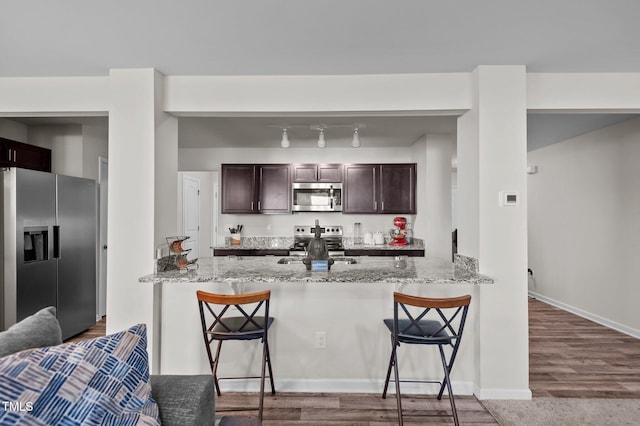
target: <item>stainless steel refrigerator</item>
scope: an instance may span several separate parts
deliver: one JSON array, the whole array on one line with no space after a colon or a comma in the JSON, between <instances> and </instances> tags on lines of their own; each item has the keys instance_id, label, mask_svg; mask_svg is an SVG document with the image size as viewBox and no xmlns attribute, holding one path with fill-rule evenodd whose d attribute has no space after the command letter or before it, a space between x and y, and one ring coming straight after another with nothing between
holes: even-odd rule
<instances>
[{"instance_id":1,"label":"stainless steel refrigerator","mask_svg":"<svg viewBox=\"0 0 640 426\"><path fill-rule=\"evenodd\" d=\"M96 324L96 298L97 206L97 191L96 182L92 180L23 169L12 168L2 171L2 216L2 281L1 304L4 313L0 319L0 329L6 329L13 324L47 306L56 306L64 340L83 331Z\"/></svg>"}]
</instances>

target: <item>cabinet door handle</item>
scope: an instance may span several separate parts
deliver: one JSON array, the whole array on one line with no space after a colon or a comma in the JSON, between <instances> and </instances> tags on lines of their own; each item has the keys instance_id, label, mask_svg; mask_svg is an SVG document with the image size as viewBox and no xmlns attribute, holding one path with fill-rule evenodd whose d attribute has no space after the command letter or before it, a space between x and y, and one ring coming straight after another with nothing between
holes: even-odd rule
<instances>
[{"instance_id":1,"label":"cabinet door handle","mask_svg":"<svg viewBox=\"0 0 640 426\"><path fill-rule=\"evenodd\" d=\"M374 210L377 210L377 201L374 201Z\"/></svg>"},{"instance_id":2,"label":"cabinet door handle","mask_svg":"<svg viewBox=\"0 0 640 426\"><path fill-rule=\"evenodd\" d=\"M381 201L381 211L384 211L384 201Z\"/></svg>"},{"instance_id":3,"label":"cabinet door handle","mask_svg":"<svg viewBox=\"0 0 640 426\"><path fill-rule=\"evenodd\" d=\"M251 201L251 211L255 210L254 209L254 203L255 202Z\"/></svg>"},{"instance_id":4,"label":"cabinet door handle","mask_svg":"<svg viewBox=\"0 0 640 426\"><path fill-rule=\"evenodd\" d=\"M258 201L257 206L258 212L261 208L261 203L262 202Z\"/></svg>"}]
</instances>

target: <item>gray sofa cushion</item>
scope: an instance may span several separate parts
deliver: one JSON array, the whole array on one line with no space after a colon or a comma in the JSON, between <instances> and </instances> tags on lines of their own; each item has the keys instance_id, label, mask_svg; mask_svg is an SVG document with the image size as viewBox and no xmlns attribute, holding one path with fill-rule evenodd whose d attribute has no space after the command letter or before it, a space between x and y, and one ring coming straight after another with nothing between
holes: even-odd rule
<instances>
[{"instance_id":1,"label":"gray sofa cushion","mask_svg":"<svg viewBox=\"0 0 640 426\"><path fill-rule=\"evenodd\" d=\"M162 425L215 425L215 400L213 379L211 375L151 375L150 380L153 399L158 403Z\"/></svg>"},{"instance_id":2,"label":"gray sofa cushion","mask_svg":"<svg viewBox=\"0 0 640 426\"><path fill-rule=\"evenodd\" d=\"M4 356L27 349L58 345L62 343L61 330L56 317L56 308L52 306L45 308L15 324L5 331L0 333L0 357Z\"/></svg>"}]
</instances>

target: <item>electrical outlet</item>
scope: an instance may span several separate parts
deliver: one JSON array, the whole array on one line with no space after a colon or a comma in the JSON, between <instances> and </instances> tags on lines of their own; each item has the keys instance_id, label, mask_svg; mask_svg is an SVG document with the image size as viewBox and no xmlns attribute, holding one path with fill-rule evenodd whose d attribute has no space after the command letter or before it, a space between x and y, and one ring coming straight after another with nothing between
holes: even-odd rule
<instances>
[{"instance_id":1,"label":"electrical outlet","mask_svg":"<svg viewBox=\"0 0 640 426\"><path fill-rule=\"evenodd\" d=\"M326 349L327 345L327 333L325 332L316 332L315 335L315 348L318 349Z\"/></svg>"}]
</instances>

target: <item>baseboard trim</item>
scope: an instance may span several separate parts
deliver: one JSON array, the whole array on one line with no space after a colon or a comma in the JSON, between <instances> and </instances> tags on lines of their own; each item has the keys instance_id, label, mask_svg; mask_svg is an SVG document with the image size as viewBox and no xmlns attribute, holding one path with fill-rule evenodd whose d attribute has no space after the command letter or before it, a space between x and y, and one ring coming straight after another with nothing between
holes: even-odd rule
<instances>
[{"instance_id":1,"label":"baseboard trim","mask_svg":"<svg viewBox=\"0 0 640 426\"><path fill-rule=\"evenodd\" d=\"M474 393L478 399L483 400L532 400L532 393L530 389L482 389L475 386Z\"/></svg>"},{"instance_id":2,"label":"baseboard trim","mask_svg":"<svg viewBox=\"0 0 640 426\"><path fill-rule=\"evenodd\" d=\"M384 380L348 379L284 379L276 378L275 385L277 392L321 393L382 393ZM233 392L259 392L259 380L232 380L220 382L221 390ZM434 383L403 383L401 385L402 394L436 394L439 390L439 385ZM474 385L470 382L451 382L455 395L474 395ZM391 396L395 394L395 383L390 382L388 391ZM265 390L267 393L270 386L268 379L265 384Z\"/></svg>"},{"instance_id":3,"label":"baseboard trim","mask_svg":"<svg viewBox=\"0 0 640 426\"><path fill-rule=\"evenodd\" d=\"M600 316L588 312L570 305L531 291L527 293L531 297L579 316L597 323L604 326L631 336L636 338L640 338L640 331Z\"/></svg>"}]
</instances>

